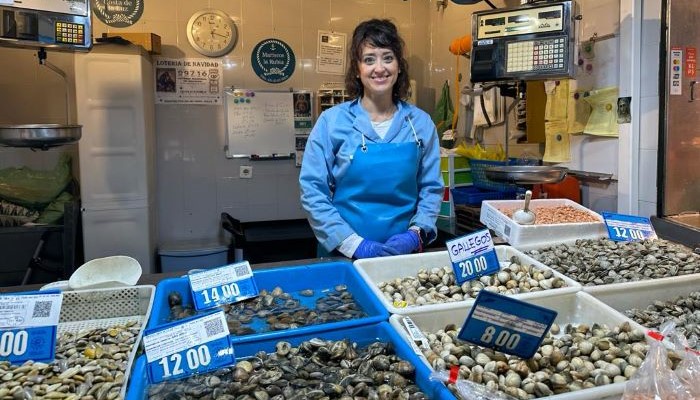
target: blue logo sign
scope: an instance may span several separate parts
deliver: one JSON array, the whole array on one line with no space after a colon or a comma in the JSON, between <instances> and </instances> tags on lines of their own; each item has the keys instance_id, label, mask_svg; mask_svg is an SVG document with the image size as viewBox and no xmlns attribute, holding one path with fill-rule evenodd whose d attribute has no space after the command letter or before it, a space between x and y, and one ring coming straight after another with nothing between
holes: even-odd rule
<instances>
[{"instance_id":1,"label":"blue logo sign","mask_svg":"<svg viewBox=\"0 0 700 400\"><path fill-rule=\"evenodd\" d=\"M147 370L150 383L157 383L165 380L178 379L192 375L218 369L235 363L234 353L223 310L178 321L145 331L143 340L147 361Z\"/></svg>"},{"instance_id":2,"label":"blue logo sign","mask_svg":"<svg viewBox=\"0 0 700 400\"><path fill-rule=\"evenodd\" d=\"M643 217L603 212L603 215L610 239L614 241L632 241L657 238L649 218Z\"/></svg>"},{"instance_id":3,"label":"blue logo sign","mask_svg":"<svg viewBox=\"0 0 700 400\"><path fill-rule=\"evenodd\" d=\"M195 309L200 310L215 307L222 304L238 302L246 299L258 296L259 292L248 261L241 262L190 274L188 276Z\"/></svg>"},{"instance_id":4,"label":"blue logo sign","mask_svg":"<svg viewBox=\"0 0 700 400\"><path fill-rule=\"evenodd\" d=\"M267 82L272 83L280 83L286 81L294 73L296 60L292 49L284 42L278 39L265 39L257 44L254 48L251 57L251 62L254 71L258 77Z\"/></svg>"},{"instance_id":5,"label":"blue logo sign","mask_svg":"<svg viewBox=\"0 0 700 400\"><path fill-rule=\"evenodd\" d=\"M461 284L465 282L481 276L494 273L500 270L500 266L489 230L485 229L446 242L449 256L451 260L457 283Z\"/></svg>"},{"instance_id":6,"label":"blue logo sign","mask_svg":"<svg viewBox=\"0 0 700 400\"><path fill-rule=\"evenodd\" d=\"M481 290L458 336L461 339L485 347L489 347L501 352L516 355L525 359L530 358L535 354L547 332L557 316L557 312L548 309L484 290Z\"/></svg>"}]
</instances>

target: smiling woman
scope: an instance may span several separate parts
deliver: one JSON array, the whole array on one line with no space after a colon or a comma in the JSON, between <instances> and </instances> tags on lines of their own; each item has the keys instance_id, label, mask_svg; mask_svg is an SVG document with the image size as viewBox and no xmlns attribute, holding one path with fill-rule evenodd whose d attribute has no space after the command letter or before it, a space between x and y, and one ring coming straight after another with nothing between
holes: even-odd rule
<instances>
[{"instance_id":1,"label":"smiling woman","mask_svg":"<svg viewBox=\"0 0 700 400\"><path fill-rule=\"evenodd\" d=\"M404 56L404 44L395 25L389 20L372 19L359 24L353 34L345 83L352 100L335 106L322 113L307 141L300 175L301 201L319 243L319 256L336 251L348 257L364 258L413 253L436 237L435 223L442 196L442 182L439 170L439 149L435 126L425 112L405 102L409 89L408 64Z\"/></svg>"}]
</instances>

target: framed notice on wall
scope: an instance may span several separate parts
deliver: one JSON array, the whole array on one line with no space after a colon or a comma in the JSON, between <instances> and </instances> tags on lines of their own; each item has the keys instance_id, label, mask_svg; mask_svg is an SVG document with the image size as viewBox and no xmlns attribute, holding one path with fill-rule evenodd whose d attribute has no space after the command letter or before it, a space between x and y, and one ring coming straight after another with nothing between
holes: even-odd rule
<instances>
[{"instance_id":1,"label":"framed notice on wall","mask_svg":"<svg viewBox=\"0 0 700 400\"><path fill-rule=\"evenodd\" d=\"M344 75L346 66L346 39L347 35L343 33L336 33L328 31L318 31L318 40L317 55L316 72L329 74Z\"/></svg>"}]
</instances>

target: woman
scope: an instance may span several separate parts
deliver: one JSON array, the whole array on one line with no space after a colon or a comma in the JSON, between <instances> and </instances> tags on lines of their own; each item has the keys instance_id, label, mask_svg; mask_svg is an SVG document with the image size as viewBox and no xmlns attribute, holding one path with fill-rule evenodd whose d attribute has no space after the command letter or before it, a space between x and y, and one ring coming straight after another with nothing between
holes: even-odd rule
<instances>
[{"instance_id":1,"label":"woman","mask_svg":"<svg viewBox=\"0 0 700 400\"><path fill-rule=\"evenodd\" d=\"M436 129L428 114L404 101L409 89L408 66L404 56L404 45L394 24L388 20L373 19L361 23L354 31L350 51L350 61L345 81L348 92L354 100L340 104L323 112L316 123L307 142L300 175L301 201L319 243L328 252L338 251L347 257L364 258L411 253L422 250L422 246L434 240L437 234L435 224L442 197L443 187L439 167L439 145Z\"/></svg>"}]
</instances>

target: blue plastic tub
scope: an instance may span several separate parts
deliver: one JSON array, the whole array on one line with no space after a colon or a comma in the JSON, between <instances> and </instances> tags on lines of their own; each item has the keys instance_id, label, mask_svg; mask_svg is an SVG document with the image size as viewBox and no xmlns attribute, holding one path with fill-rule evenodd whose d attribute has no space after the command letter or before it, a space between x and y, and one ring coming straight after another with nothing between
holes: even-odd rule
<instances>
[{"instance_id":1,"label":"blue plastic tub","mask_svg":"<svg viewBox=\"0 0 700 400\"><path fill-rule=\"evenodd\" d=\"M292 329L260 332L255 325L251 326L259 332L243 336L231 336L233 343L250 342L286 337L292 334L304 334L333 329L341 329L356 326L372 324L388 320L389 313L350 262L329 262L308 265L284 267L254 271L254 277L259 290L271 291L278 286L286 292L291 293L306 289L312 289L317 292L341 284L346 285L354 300L368 316L350 320L302 326ZM192 305L193 301L191 296L189 284L187 277L164 279L157 286L153 305L147 328L154 328L169 322L170 310L168 302L168 295L174 291L181 293L183 305ZM311 302L315 299L298 297L303 302Z\"/></svg>"},{"instance_id":2,"label":"blue plastic tub","mask_svg":"<svg viewBox=\"0 0 700 400\"><path fill-rule=\"evenodd\" d=\"M334 340L349 339L355 342L361 347L375 341L388 342L392 343L396 354L416 367L415 383L419 386L424 393L432 399L455 399L444 384L429 380L430 369L422 362L418 358L414 351L386 321L377 324L309 333L301 333L299 328L283 339L295 346L306 340L317 337L327 340ZM126 400L147 400L147 390L148 380L145 367L147 362L144 354L136 360L127 391ZM278 339L268 339L263 341L234 344L234 350L237 360L252 356L259 351L273 352Z\"/></svg>"},{"instance_id":3,"label":"blue plastic tub","mask_svg":"<svg viewBox=\"0 0 700 400\"><path fill-rule=\"evenodd\" d=\"M476 205L480 205L483 200L502 200L515 199L517 194L515 191L511 192L502 192L482 190L472 186L460 187L452 189L453 200L455 205L461 204Z\"/></svg>"}]
</instances>

